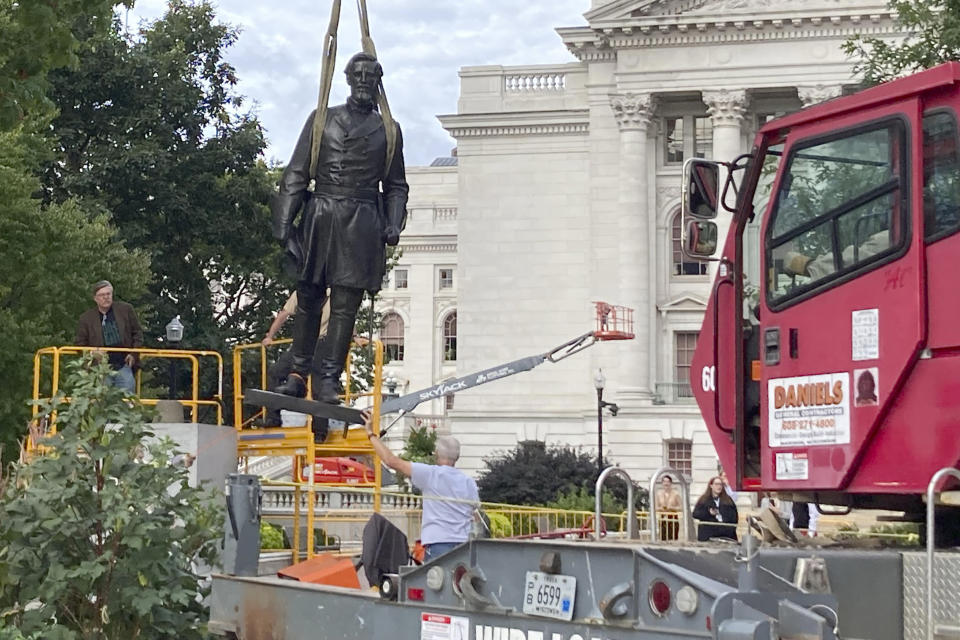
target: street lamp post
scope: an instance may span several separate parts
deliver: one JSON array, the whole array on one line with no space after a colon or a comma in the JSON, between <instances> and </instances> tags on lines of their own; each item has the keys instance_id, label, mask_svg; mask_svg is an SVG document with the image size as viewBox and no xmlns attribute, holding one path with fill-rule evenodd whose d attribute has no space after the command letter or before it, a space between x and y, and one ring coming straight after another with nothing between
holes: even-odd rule
<instances>
[{"instance_id":1,"label":"street lamp post","mask_svg":"<svg viewBox=\"0 0 960 640\"><path fill-rule=\"evenodd\" d=\"M604 405L603 398L603 393L606 379L601 369L599 367L594 378L594 384L597 395L597 427L598 445L597 464L598 474L602 473L603 469L603 419L602 414Z\"/></svg>"},{"instance_id":2,"label":"street lamp post","mask_svg":"<svg viewBox=\"0 0 960 640\"><path fill-rule=\"evenodd\" d=\"M180 322L180 315L176 315L165 327L166 337L167 344L172 348L176 348L183 338L184 325ZM169 387L169 396L171 400L175 400L177 396L176 363L176 358L169 358L169 374L170 378Z\"/></svg>"},{"instance_id":3,"label":"street lamp post","mask_svg":"<svg viewBox=\"0 0 960 640\"><path fill-rule=\"evenodd\" d=\"M594 379L594 384L597 394L597 421L598 443L598 456L597 460L598 474L603 472L603 409L609 409L611 416L616 417L619 411L619 406L611 402L607 402L603 400L603 393L606 380L604 375L602 369L598 369Z\"/></svg>"},{"instance_id":4,"label":"street lamp post","mask_svg":"<svg viewBox=\"0 0 960 640\"><path fill-rule=\"evenodd\" d=\"M385 377L383 381L387 389L388 395L390 397L394 397L396 394L396 390L399 383L399 378L394 374L390 371Z\"/></svg>"}]
</instances>

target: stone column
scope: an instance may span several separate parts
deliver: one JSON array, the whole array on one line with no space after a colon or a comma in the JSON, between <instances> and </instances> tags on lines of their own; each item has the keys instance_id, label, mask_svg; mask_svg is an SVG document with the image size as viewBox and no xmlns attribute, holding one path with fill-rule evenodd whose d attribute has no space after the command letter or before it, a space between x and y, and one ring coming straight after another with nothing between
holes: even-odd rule
<instances>
[{"instance_id":1,"label":"stone column","mask_svg":"<svg viewBox=\"0 0 960 640\"><path fill-rule=\"evenodd\" d=\"M743 152L741 126L746 109L747 99L746 90L735 90L719 89L702 91L702 99L712 120L713 140L713 159L722 162L731 162ZM721 207L716 220L718 227L718 245L721 249L725 244L727 235L732 218L731 214ZM710 264L709 274L714 277L717 263ZM733 193L729 193L727 200L732 204L734 200ZM727 177L721 175L721 186Z\"/></svg>"},{"instance_id":2,"label":"stone column","mask_svg":"<svg viewBox=\"0 0 960 640\"><path fill-rule=\"evenodd\" d=\"M655 106L653 95L627 93L611 95L611 106L620 130L618 211L620 304L634 308L635 339L625 344L619 353L620 361L618 388L618 402L627 405L649 404L653 398L650 376L650 340L651 334L650 311L655 304L650 287L651 243L649 220L654 213L650 210L649 195L648 141L647 132Z\"/></svg>"},{"instance_id":3,"label":"stone column","mask_svg":"<svg viewBox=\"0 0 960 640\"><path fill-rule=\"evenodd\" d=\"M829 100L840 96L843 88L839 85L828 85L816 84L818 85L800 86L797 87L798 95L803 107L806 108L815 104Z\"/></svg>"}]
</instances>

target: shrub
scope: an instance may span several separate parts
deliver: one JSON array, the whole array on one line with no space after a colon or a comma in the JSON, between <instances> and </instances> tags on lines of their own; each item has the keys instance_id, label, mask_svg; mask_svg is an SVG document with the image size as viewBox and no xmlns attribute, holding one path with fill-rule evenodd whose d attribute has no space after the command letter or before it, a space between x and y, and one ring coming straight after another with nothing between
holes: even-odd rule
<instances>
[{"instance_id":1,"label":"shrub","mask_svg":"<svg viewBox=\"0 0 960 640\"><path fill-rule=\"evenodd\" d=\"M154 413L116 388L103 385L104 377L112 373L107 365L96 365L89 356L69 365L65 392L41 406L44 416L56 410L58 433L44 441L47 452L15 467L0 502L0 628L16 628L26 638L42 637L50 640L153 638L202 639L207 611L203 603L208 590L195 571L198 563L213 565L223 525L220 499L188 485L188 469L172 463L173 443L153 440L144 422Z\"/></svg>"},{"instance_id":2,"label":"shrub","mask_svg":"<svg viewBox=\"0 0 960 640\"><path fill-rule=\"evenodd\" d=\"M284 536L282 527L269 523L265 521L261 521L260 526L260 545L262 550L281 550L286 548L284 541Z\"/></svg>"},{"instance_id":3,"label":"shrub","mask_svg":"<svg viewBox=\"0 0 960 640\"><path fill-rule=\"evenodd\" d=\"M477 481L480 496L482 501L522 505L543 505L556 501L561 494L571 494L581 490L592 499L597 473L596 459L591 453L569 447L554 446L548 447L541 441L527 441L519 443L512 451L502 452L483 460L485 467ZM621 505L625 504L627 490L621 481L609 482L610 492L619 500ZM644 509L647 503L647 492L634 483L635 502L638 509Z\"/></svg>"},{"instance_id":4,"label":"shrub","mask_svg":"<svg viewBox=\"0 0 960 640\"><path fill-rule=\"evenodd\" d=\"M513 536L513 528L510 518L505 515L500 513L493 512L487 514L490 521L490 536L494 538L504 538Z\"/></svg>"}]
</instances>

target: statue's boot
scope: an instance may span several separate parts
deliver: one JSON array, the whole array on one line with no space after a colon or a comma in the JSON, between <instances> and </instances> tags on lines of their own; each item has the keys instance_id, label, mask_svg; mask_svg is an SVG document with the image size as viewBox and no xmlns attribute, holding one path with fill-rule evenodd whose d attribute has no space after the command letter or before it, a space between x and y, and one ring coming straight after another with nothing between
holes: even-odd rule
<instances>
[{"instance_id":1,"label":"statue's boot","mask_svg":"<svg viewBox=\"0 0 960 640\"><path fill-rule=\"evenodd\" d=\"M337 366L336 362L328 359L323 359L314 378L313 393L314 400L330 404L340 404L341 398L340 377L344 366Z\"/></svg>"},{"instance_id":2,"label":"statue's boot","mask_svg":"<svg viewBox=\"0 0 960 640\"><path fill-rule=\"evenodd\" d=\"M307 386L304 378L299 374L295 372L291 372L283 383L274 388L274 392L298 398L302 398L306 396Z\"/></svg>"},{"instance_id":3,"label":"statue's boot","mask_svg":"<svg viewBox=\"0 0 960 640\"><path fill-rule=\"evenodd\" d=\"M332 289L330 316L327 333L324 338L320 350L322 354L313 394L315 400L331 404L340 404L340 377L343 371L353 334L356 315L362 299L363 291L359 289L336 287Z\"/></svg>"},{"instance_id":4,"label":"statue's boot","mask_svg":"<svg viewBox=\"0 0 960 640\"><path fill-rule=\"evenodd\" d=\"M292 369L285 382L275 388L275 392L299 398L305 397L307 389L306 380L312 365L313 355L317 342L321 316L320 312L307 312L300 306L294 319L292 353L293 353Z\"/></svg>"}]
</instances>

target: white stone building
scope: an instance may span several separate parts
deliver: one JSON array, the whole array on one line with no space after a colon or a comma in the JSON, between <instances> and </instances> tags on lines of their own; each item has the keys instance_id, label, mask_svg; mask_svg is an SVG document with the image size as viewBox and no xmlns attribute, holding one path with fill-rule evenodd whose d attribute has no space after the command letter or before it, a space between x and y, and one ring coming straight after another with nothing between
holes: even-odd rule
<instances>
[{"instance_id":1,"label":"white stone building","mask_svg":"<svg viewBox=\"0 0 960 640\"><path fill-rule=\"evenodd\" d=\"M401 394L428 386L455 375L457 352L457 202L458 180L456 158L438 158L430 167L407 167L407 178L410 188L407 225L401 237L401 257L388 275L378 303L378 310L384 314L381 335L389 361L385 369L385 376L395 387L395 392ZM428 424L446 429L445 414L455 401L442 399L420 404L407 426ZM396 429L391 433L394 447L401 442L406 430Z\"/></svg>"},{"instance_id":2,"label":"white stone building","mask_svg":"<svg viewBox=\"0 0 960 640\"><path fill-rule=\"evenodd\" d=\"M756 129L767 119L838 95L852 84L852 65L839 48L852 33L895 34L892 17L884 2L872 0L593 0L583 26L556 29L576 60L564 65L464 67L457 113L439 118L457 142L458 168L411 170L411 220L403 239L409 291L388 290L407 328L402 378L419 388L455 372L439 351L445 313L456 307L459 322L456 369L465 373L545 350L592 328L592 300L634 307L636 340L603 344L562 362L460 394L448 416L450 429L463 442L462 468L475 472L490 452L511 448L523 438L597 449L595 372L602 367L607 379L605 398L619 404L620 416L604 418L603 452L642 482L665 462L686 470L698 493L716 469L716 456L688 387L688 364L710 290L712 274L702 265L681 260L678 214L682 161L691 155L730 160L748 149ZM438 283L441 265L453 266L453 286L443 290ZM448 208L457 212L452 222L438 213ZM412 359L413 354L431 354L429 362Z\"/></svg>"}]
</instances>

